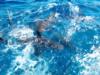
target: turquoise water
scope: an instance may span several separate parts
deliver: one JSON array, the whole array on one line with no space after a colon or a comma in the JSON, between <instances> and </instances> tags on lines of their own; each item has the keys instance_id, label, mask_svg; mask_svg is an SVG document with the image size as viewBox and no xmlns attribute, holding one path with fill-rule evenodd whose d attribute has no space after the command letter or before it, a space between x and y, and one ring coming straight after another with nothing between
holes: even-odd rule
<instances>
[{"instance_id":1,"label":"turquoise water","mask_svg":"<svg viewBox=\"0 0 100 75\"><path fill-rule=\"evenodd\" d=\"M100 75L100 68L99 70L100 64L100 1L98 0L47 0L0 0L0 75ZM37 32L38 30L38 26L42 26L44 25L45 27L43 32Z\"/></svg>"}]
</instances>

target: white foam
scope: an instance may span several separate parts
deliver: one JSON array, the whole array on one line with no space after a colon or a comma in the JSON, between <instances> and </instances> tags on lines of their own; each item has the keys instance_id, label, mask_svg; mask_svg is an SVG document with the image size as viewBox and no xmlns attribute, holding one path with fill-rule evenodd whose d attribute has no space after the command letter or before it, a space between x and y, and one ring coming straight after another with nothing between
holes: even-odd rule
<instances>
[{"instance_id":1,"label":"white foam","mask_svg":"<svg viewBox=\"0 0 100 75\"><path fill-rule=\"evenodd\" d=\"M74 17L78 16L79 11L80 11L79 7L69 2L68 5L69 3L70 8L69 8L72 13L72 14Z\"/></svg>"},{"instance_id":2,"label":"white foam","mask_svg":"<svg viewBox=\"0 0 100 75\"><path fill-rule=\"evenodd\" d=\"M84 22L89 22L94 20L94 17L92 16L85 16L81 18L83 19L82 20L86 21Z\"/></svg>"},{"instance_id":3,"label":"white foam","mask_svg":"<svg viewBox=\"0 0 100 75\"><path fill-rule=\"evenodd\" d=\"M10 69L8 70L7 75L15 74L13 73L15 72L19 69L21 69L25 71L20 75L52 75L50 73L46 73L48 70L48 66L46 62L47 61L43 61L45 60L43 59L38 58L41 60L35 61L37 60L32 60L28 58L26 58L23 56L19 56L21 55L17 56L16 58L12 63L12 65ZM38 64L38 65L37 66L37 64Z\"/></svg>"},{"instance_id":4,"label":"white foam","mask_svg":"<svg viewBox=\"0 0 100 75\"><path fill-rule=\"evenodd\" d=\"M23 54L25 58L30 58L30 56L33 52L34 54L34 49L32 45L32 43L28 43L30 44L27 44L25 48L23 49L22 54Z\"/></svg>"},{"instance_id":5,"label":"white foam","mask_svg":"<svg viewBox=\"0 0 100 75\"><path fill-rule=\"evenodd\" d=\"M96 35L95 34L94 39L99 39L99 37L100 36Z\"/></svg>"},{"instance_id":6,"label":"white foam","mask_svg":"<svg viewBox=\"0 0 100 75\"><path fill-rule=\"evenodd\" d=\"M21 40L26 40L33 37L34 36L33 32L35 32L33 30L27 27L19 27L14 29L8 34L12 37L17 38Z\"/></svg>"},{"instance_id":7,"label":"white foam","mask_svg":"<svg viewBox=\"0 0 100 75\"><path fill-rule=\"evenodd\" d=\"M57 4L55 3L50 3L49 2L48 7L51 8L55 6L57 6Z\"/></svg>"},{"instance_id":8,"label":"white foam","mask_svg":"<svg viewBox=\"0 0 100 75\"><path fill-rule=\"evenodd\" d=\"M79 65L85 69L82 69L82 72L81 70L80 75L99 75L100 73L100 47L96 48L96 47L92 49L94 49L93 53L91 53L85 54L82 58L79 54L76 58L76 60L81 64Z\"/></svg>"}]
</instances>

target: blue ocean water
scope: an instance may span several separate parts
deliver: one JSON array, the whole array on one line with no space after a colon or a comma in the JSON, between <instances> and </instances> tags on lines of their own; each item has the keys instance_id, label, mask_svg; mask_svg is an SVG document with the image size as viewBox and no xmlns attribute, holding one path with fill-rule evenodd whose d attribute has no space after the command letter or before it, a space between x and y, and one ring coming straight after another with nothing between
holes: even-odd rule
<instances>
[{"instance_id":1,"label":"blue ocean water","mask_svg":"<svg viewBox=\"0 0 100 75\"><path fill-rule=\"evenodd\" d=\"M0 0L0 75L100 75L100 24L100 1L98 0Z\"/></svg>"}]
</instances>

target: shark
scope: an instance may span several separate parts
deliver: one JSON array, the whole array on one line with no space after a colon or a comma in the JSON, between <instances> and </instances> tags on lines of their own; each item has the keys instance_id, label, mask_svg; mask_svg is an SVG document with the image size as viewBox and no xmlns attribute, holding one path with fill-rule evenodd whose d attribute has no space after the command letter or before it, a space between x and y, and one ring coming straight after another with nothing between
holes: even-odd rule
<instances>
[{"instance_id":1,"label":"shark","mask_svg":"<svg viewBox=\"0 0 100 75\"><path fill-rule=\"evenodd\" d=\"M50 16L43 20L36 21L36 23L35 23L37 27L36 28L34 31L35 31L35 35L36 37L27 38L26 36L26 39L22 39L18 38L18 42L23 43L21 44L26 43L32 42L33 44L33 45L47 48L52 48L56 50L63 50L65 46L66 47L74 48L76 47L72 46L72 43L68 41L68 42L62 37L59 38L59 41L60 39L62 43L58 42L56 42L47 38L41 35L43 34L40 33L45 32L46 32L46 28L55 23L57 19L56 20L57 16L54 12L53 14L50 14ZM13 19L11 14L9 14L10 12L9 11L7 12L8 14L8 22L11 28L14 29L11 27L15 26L13 24L13 20L11 19ZM41 51L37 48L39 47L35 48L39 50L35 50L35 54L38 55L40 55L42 51ZM58 32L58 34L57 37L59 34ZM2 37L1 40L3 39Z\"/></svg>"}]
</instances>

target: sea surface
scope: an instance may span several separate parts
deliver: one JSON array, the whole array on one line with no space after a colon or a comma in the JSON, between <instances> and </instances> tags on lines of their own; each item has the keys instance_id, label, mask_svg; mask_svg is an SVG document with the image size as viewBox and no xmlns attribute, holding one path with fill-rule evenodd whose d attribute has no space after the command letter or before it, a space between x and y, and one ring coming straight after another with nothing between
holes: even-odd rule
<instances>
[{"instance_id":1,"label":"sea surface","mask_svg":"<svg viewBox=\"0 0 100 75\"><path fill-rule=\"evenodd\" d=\"M100 75L100 0L0 0L0 75ZM42 25L46 26L42 28L45 30L42 32L37 32L38 28L38 26ZM39 36L41 38L38 40Z\"/></svg>"}]
</instances>

